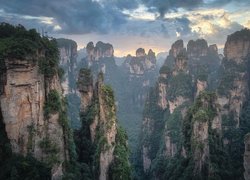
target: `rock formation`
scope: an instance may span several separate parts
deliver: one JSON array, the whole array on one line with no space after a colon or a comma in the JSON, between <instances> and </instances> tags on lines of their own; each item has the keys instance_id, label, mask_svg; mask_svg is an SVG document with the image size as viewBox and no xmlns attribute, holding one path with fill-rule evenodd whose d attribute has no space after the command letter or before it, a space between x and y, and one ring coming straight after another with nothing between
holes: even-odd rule
<instances>
[{"instance_id":1,"label":"rock formation","mask_svg":"<svg viewBox=\"0 0 250 180\"><path fill-rule=\"evenodd\" d=\"M83 139L78 142L79 152L79 158L83 163L87 163L90 161L89 168L94 169L93 172L94 177L91 178L102 180L112 179L118 175L123 178L130 177L130 166L128 162L128 151L126 139L120 139L121 131L117 124L116 111L114 97L112 89L108 86L104 84L103 74L101 72L98 76L98 78L95 84L93 82L93 78L89 69L81 69L79 74L78 83L78 88L80 92L81 96L81 111L82 127L79 131L77 135L77 139ZM123 164L116 164L119 165L124 165L125 174L122 174L121 170L117 170L114 164L119 163L119 158L122 159ZM117 149L122 148L126 148L125 154L120 155L121 157L117 157ZM94 159L90 160L86 159L85 154L87 150L94 155ZM92 150L90 146L96 147Z\"/></svg>"},{"instance_id":2,"label":"rock formation","mask_svg":"<svg viewBox=\"0 0 250 180\"><path fill-rule=\"evenodd\" d=\"M179 142L173 139L173 131L178 134L178 127L174 127L172 121L176 121L181 122L181 120L185 114L186 105L184 104L189 104L192 99L192 83L187 64L188 64L188 58L187 60L186 50L183 46L183 41L179 40L173 44L170 53L175 62L172 68L167 65L169 63L165 63L160 70L160 76L157 83L156 87L149 95L144 112L143 129L143 134L145 137L142 150L143 162L143 168L145 173L149 171L151 163L156 157L157 153L156 148L162 149L161 154L166 157L174 157L178 150ZM162 146L160 142L161 137L155 137L155 133L159 136L163 136L163 141ZM168 122L164 122L164 117L166 118L173 119ZM153 136L154 140L154 144L150 142L150 136ZM162 131L162 135L158 133Z\"/></svg>"},{"instance_id":3,"label":"rock formation","mask_svg":"<svg viewBox=\"0 0 250 180\"><path fill-rule=\"evenodd\" d=\"M64 91L64 95L66 95L70 93L74 93L76 88L75 86L76 78L76 71L75 71L77 63L77 46L76 42L68 39L66 39L60 38L62 39L57 39L57 42L60 55L60 65L63 69L64 71L64 75L62 83L62 86Z\"/></svg>"},{"instance_id":4,"label":"rock formation","mask_svg":"<svg viewBox=\"0 0 250 180\"><path fill-rule=\"evenodd\" d=\"M145 105L142 135L141 158L143 162L143 169L146 178L157 179L189 179L196 178L201 179L218 178L222 179L229 178L243 178L243 159L242 159L244 147L243 140L246 133L250 132L249 113L250 112L249 89L249 57L250 52L249 47L250 36L249 31L245 29L228 36L224 51L225 57L222 61L218 53L218 49L216 45L210 45L204 40L189 41L187 47L186 51L181 40L173 44L168 56L163 66L160 70L160 74L157 85L150 93ZM245 139L245 156L244 154L245 179L248 179L248 134ZM214 92L205 92L209 90Z\"/></svg>"},{"instance_id":5,"label":"rock formation","mask_svg":"<svg viewBox=\"0 0 250 180\"><path fill-rule=\"evenodd\" d=\"M244 29L241 31L239 31L229 36L228 37L227 41L224 48L224 52L225 58L229 60L233 60L238 63L242 63L246 56L247 57L249 54L250 49L249 38L249 34L248 29Z\"/></svg>"},{"instance_id":6,"label":"rock formation","mask_svg":"<svg viewBox=\"0 0 250 180\"><path fill-rule=\"evenodd\" d=\"M74 128L75 129L80 127L80 119L79 115L80 107L80 97L77 90L76 84L77 80L77 76L80 68L82 66L82 62L77 62L78 53L77 50L77 44L74 40L59 38L61 39L56 39L59 51L60 58L59 62L60 66L61 77L60 79L63 89L63 94L67 100L68 104L68 117L71 123L73 129Z\"/></svg>"},{"instance_id":7,"label":"rock formation","mask_svg":"<svg viewBox=\"0 0 250 180\"><path fill-rule=\"evenodd\" d=\"M27 49L32 48L26 52L22 49L25 45L21 44L17 49L8 49L9 54L1 54L1 63L4 67L4 72L1 72L1 91L0 98L1 120L4 125L7 137L10 143L12 153L26 157L31 156L38 160L43 162L52 168L52 179L61 179L65 171L65 164L70 159L69 154L71 150L69 149L70 133L67 118L64 117L66 113L64 101L62 95L62 90L58 75L58 63L57 48L55 40L50 40L46 38L41 38L38 33L32 30L28 31L21 27L12 27L12 32L19 33L26 32L27 36L22 38L28 42L30 37L36 37L36 41L26 46ZM15 41L15 34L9 34L14 39ZM9 25L1 24L2 28ZM23 52L22 56L16 52ZM20 28L17 32L15 28ZM33 45L37 42L37 46Z\"/></svg>"},{"instance_id":8,"label":"rock formation","mask_svg":"<svg viewBox=\"0 0 250 180\"><path fill-rule=\"evenodd\" d=\"M154 52L150 49L148 52L148 54L146 54L144 49L142 48L140 48L136 50L136 56L134 57L130 55L128 55L123 65L127 70L131 77L137 77L142 76L147 73L147 72L152 71L156 68L156 57Z\"/></svg>"},{"instance_id":9,"label":"rock formation","mask_svg":"<svg viewBox=\"0 0 250 180\"><path fill-rule=\"evenodd\" d=\"M187 46L187 50L188 58L191 59L197 59L201 57L202 56L206 56L208 52L208 46L207 42L203 39L199 39L195 41L191 40L188 42Z\"/></svg>"},{"instance_id":10,"label":"rock formation","mask_svg":"<svg viewBox=\"0 0 250 180\"><path fill-rule=\"evenodd\" d=\"M93 42L89 42L87 45L86 49L87 49L88 60L91 62L95 61L99 61L102 58L107 57L111 57L115 56L113 54L114 52L113 47L112 45L108 43L104 43L100 41L96 43L96 46L94 46Z\"/></svg>"}]
</instances>

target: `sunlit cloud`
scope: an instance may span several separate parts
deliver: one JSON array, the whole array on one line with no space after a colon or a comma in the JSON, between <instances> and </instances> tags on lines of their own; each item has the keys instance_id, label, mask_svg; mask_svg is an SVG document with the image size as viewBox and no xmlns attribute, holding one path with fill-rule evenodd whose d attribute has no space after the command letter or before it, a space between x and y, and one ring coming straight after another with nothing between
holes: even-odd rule
<instances>
[{"instance_id":1,"label":"sunlit cloud","mask_svg":"<svg viewBox=\"0 0 250 180\"><path fill-rule=\"evenodd\" d=\"M138 19L145 20L155 20L156 17L160 15L157 13L155 13L149 12L147 7L143 5L138 5L140 6L136 9L128 10L130 9L123 10L122 12L127 15L132 19L136 19L140 20Z\"/></svg>"}]
</instances>

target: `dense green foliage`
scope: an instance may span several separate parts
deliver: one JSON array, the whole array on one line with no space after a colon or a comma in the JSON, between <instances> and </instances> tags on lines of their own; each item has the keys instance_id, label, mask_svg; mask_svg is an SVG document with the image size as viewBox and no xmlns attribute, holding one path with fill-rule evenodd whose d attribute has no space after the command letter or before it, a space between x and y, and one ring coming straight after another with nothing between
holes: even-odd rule
<instances>
[{"instance_id":1,"label":"dense green foliage","mask_svg":"<svg viewBox=\"0 0 250 180\"><path fill-rule=\"evenodd\" d=\"M50 78L51 78L58 73L58 71L60 72L60 76L61 75L61 71L58 70L59 69L59 53L56 40L54 39L50 40L47 38L43 38L44 46L43 44L44 57L41 57L38 63L41 73L44 74L45 77Z\"/></svg>"},{"instance_id":2,"label":"dense green foliage","mask_svg":"<svg viewBox=\"0 0 250 180\"><path fill-rule=\"evenodd\" d=\"M38 33L34 30L35 29L27 30L22 26L21 25L15 26L5 23L1 23L0 26L0 56L4 58L16 59L20 59L23 60L28 58L32 58L32 56L35 56L42 48L44 44L43 45L43 40Z\"/></svg>"},{"instance_id":3,"label":"dense green foliage","mask_svg":"<svg viewBox=\"0 0 250 180\"><path fill-rule=\"evenodd\" d=\"M120 127L118 127L117 130L116 139L116 143L114 152L114 156L115 158L109 170L109 179L112 180L131 180L131 167L129 161L129 150L127 142L127 136L125 130Z\"/></svg>"},{"instance_id":4,"label":"dense green foliage","mask_svg":"<svg viewBox=\"0 0 250 180\"><path fill-rule=\"evenodd\" d=\"M170 100L174 99L179 96L186 97L192 97L193 91L192 85L192 81L191 77L187 74L181 72L176 75L177 76L172 76L169 81L169 84L171 88L167 91L167 96L168 96Z\"/></svg>"},{"instance_id":5,"label":"dense green foliage","mask_svg":"<svg viewBox=\"0 0 250 180\"><path fill-rule=\"evenodd\" d=\"M232 60L223 59L222 64L223 62L223 66L220 70L220 74L221 78L220 79L220 83L218 87L217 92L221 95L225 95L229 94L230 90L231 90L236 87L234 87L234 81L239 79L241 77L240 73L245 72L246 72L247 68L246 64L244 63L239 64Z\"/></svg>"},{"instance_id":6,"label":"dense green foliage","mask_svg":"<svg viewBox=\"0 0 250 180\"><path fill-rule=\"evenodd\" d=\"M56 90L51 90L48 95L47 99L44 106L44 113L45 117L47 117L48 119L49 114L55 113L60 111L61 105L62 107L61 98L59 94Z\"/></svg>"},{"instance_id":7,"label":"dense green foliage","mask_svg":"<svg viewBox=\"0 0 250 180\"><path fill-rule=\"evenodd\" d=\"M80 116L82 125L80 129L75 132L75 140L77 147L78 160L85 169L81 172L83 179L98 179L100 171L100 154L114 147L114 160L109 170L109 174L110 179L131 179L131 170L130 165L128 159L129 155L129 151L127 143L127 136L124 130L118 127L115 142L116 143L108 144L106 132L107 134L109 132L111 127L116 126L117 121L116 116L115 100L112 88L110 86L102 84L103 79L102 74L98 74L98 80L95 86L94 93L92 100L90 104L85 110L81 112ZM87 92L86 86L92 85L92 77L91 72L87 69L82 69L80 72L78 82L78 88L85 93ZM95 136L93 140L90 132L90 127L94 121L94 119L97 124L95 131ZM104 122L100 121L101 116L100 111L100 105L105 110L103 116L107 118ZM101 105L99 101L103 102Z\"/></svg>"},{"instance_id":8,"label":"dense green foliage","mask_svg":"<svg viewBox=\"0 0 250 180\"><path fill-rule=\"evenodd\" d=\"M44 115L46 119L50 118L51 113L52 114L57 113L59 114L59 118L58 120L63 129L66 148L68 149L69 155L69 161L65 161L64 163L65 169L64 178L67 179L76 179L80 176L81 167L77 161L77 157L74 140L73 139L73 133L69 124L69 122L67 118L67 104L66 99L61 97L59 93L55 90L51 90L48 94L47 99L44 106ZM50 166L51 166L56 163L59 163L58 159L59 153L56 143L52 142L52 140L47 136L40 142L40 146L44 153L47 154L46 163Z\"/></svg>"},{"instance_id":9,"label":"dense green foliage","mask_svg":"<svg viewBox=\"0 0 250 180\"><path fill-rule=\"evenodd\" d=\"M39 33L37 33L35 29L27 30L21 25L15 26L5 23L0 23L0 61L3 61L4 59L13 60L26 60L36 63L37 61L40 68L41 73L43 73L46 77L50 78L58 72L59 54L56 40L54 39L51 40L46 37L41 37Z\"/></svg>"},{"instance_id":10,"label":"dense green foliage","mask_svg":"<svg viewBox=\"0 0 250 180\"><path fill-rule=\"evenodd\" d=\"M83 69L80 69L79 75L77 83L79 89L81 90L82 87L86 86L93 85L93 78L91 72L91 70L86 68L81 68Z\"/></svg>"},{"instance_id":11,"label":"dense green foliage","mask_svg":"<svg viewBox=\"0 0 250 180\"><path fill-rule=\"evenodd\" d=\"M145 146L150 147L149 150L149 156L152 160L153 159L156 157L157 149L159 149L160 145L163 128L165 124L164 117L165 114L157 104L157 95L154 90L153 88L152 88L149 94L149 100L146 102L144 112L144 118L153 119L154 119L154 123L149 125L150 129L154 130L149 134L148 133L146 128L146 131L143 131L144 135L144 139L142 140L145 145Z\"/></svg>"}]
</instances>

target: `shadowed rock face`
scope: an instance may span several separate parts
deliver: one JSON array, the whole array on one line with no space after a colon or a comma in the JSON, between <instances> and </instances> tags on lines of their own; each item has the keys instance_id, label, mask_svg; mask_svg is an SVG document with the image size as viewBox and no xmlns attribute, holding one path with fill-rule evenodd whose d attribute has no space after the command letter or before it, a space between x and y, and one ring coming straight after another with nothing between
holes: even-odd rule
<instances>
[{"instance_id":1,"label":"shadowed rock face","mask_svg":"<svg viewBox=\"0 0 250 180\"><path fill-rule=\"evenodd\" d=\"M60 60L59 62L61 67L64 71L64 77L62 83L63 91L64 89L63 94L66 95L72 93L74 93L76 89L75 84L76 80L76 76L77 72L76 73L77 59L77 44L75 41L67 39L57 39L57 42L60 55Z\"/></svg>"},{"instance_id":2,"label":"shadowed rock face","mask_svg":"<svg viewBox=\"0 0 250 180\"><path fill-rule=\"evenodd\" d=\"M128 55L123 65L131 75L132 76L140 76L146 73L146 72L154 70L156 67L156 57L154 52L150 49L148 52L148 54L146 54L144 49L142 48L140 48L136 50L136 56L134 57L130 55Z\"/></svg>"},{"instance_id":3,"label":"shadowed rock face","mask_svg":"<svg viewBox=\"0 0 250 180\"><path fill-rule=\"evenodd\" d=\"M250 35L249 30L245 29L241 31L239 31L229 36L228 37L227 41L224 48L224 52L225 58L229 60L233 60L237 62L237 63L241 63L248 55L250 51Z\"/></svg>"},{"instance_id":4,"label":"shadowed rock face","mask_svg":"<svg viewBox=\"0 0 250 180\"><path fill-rule=\"evenodd\" d=\"M140 48L136 50L136 57L139 57L147 55L146 54L144 49L142 48Z\"/></svg>"},{"instance_id":5,"label":"shadowed rock face","mask_svg":"<svg viewBox=\"0 0 250 180\"><path fill-rule=\"evenodd\" d=\"M87 59L89 63L93 62L94 61L98 61L102 58L109 57L113 57L114 51L113 47L112 45L108 43L104 43L100 41L96 43L96 46L94 46L93 42L89 42L87 45L86 50L87 48Z\"/></svg>"},{"instance_id":6,"label":"shadowed rock face","mask_svg":"<svg viewBox=\"0 0 250 180\"><path fill-rule=\"evenodd\" d=\"M179 40L177 41L173 44L172 45L170 50L169 55L174 57L175 58L176 58L178 54L182 51L183 51L184 47L184 45L183 40Z\"/></svg>"},{"instance_id":7,"label":"shadowed rock face","mask_svg":"<svg viewBox=\"0 0 250 180\"><path fill-rule=\"evenodd\" d=\"M214 45L209 45L209 49L208 47L210 53L214 54L218 54L218 48L216 44L212 44Z\"/></svg>"},{"instance_id":8,"label":"shadowed rock face","mask_svg":"<svg viewBox=\"0 0 250 180\"><path fill-rule=\"evenodd\" d=\"M100 180L104 180L108 179L109 174L108 174L110 166L114 159L114 154L115 142L117 131L116 109L115 108L114 99L112 99L113 102L110 101L113 95L106 91L110 90L104 85L103 80L102 74L99 74L97 81L94 86L92 76L90 70L86 69L81 69L78 80L78 88L80 92L81 98L81 111L83 118L91 118L86 116L91 111L92 115L91 123L82 125L90 127L86 128L90 130L90 137L78 137L81 138L89 138L92 143L98 143L96 144L100 149L95 150L98 155L95 160L98 164L95 165L100 168L96 170L96 178ZM86 149L81 149L81 151L86 151ZM94 112L92 112L93 108L95 108Z\"/></svg>"},{"instance_id":9,"label":"shadowed rock face","mask_svg":"<svg viewBox=\"0 0 250 180\"><path fill-rule=\"evenodd\" d=\"M195 59L203 56L206 56L208 52L208 46L207 42L203 39L199 39L195 41L191 40L188 42L187 47L187 52L188 58L192 59L191 58Z\"/></svg>"}]
</instances>

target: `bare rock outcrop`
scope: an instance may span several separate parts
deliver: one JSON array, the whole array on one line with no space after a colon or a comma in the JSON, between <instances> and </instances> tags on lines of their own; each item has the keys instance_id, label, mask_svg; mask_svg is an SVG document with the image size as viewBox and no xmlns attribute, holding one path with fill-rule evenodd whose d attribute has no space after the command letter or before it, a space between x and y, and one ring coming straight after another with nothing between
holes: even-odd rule
<instances>
[{"instance_id":1,"label":"bare rock outcrop","mask_svg":"<svg viewBox=\"0 0 250 180\"><path fill-rule=\"evenodd\" d=\"M33 155L36 159L47 162L51 159L49 154L45 153L43 142L51 143L57 150L54 154L59 163L53 162L52 171L52 179L60 179L63 174L63 170L62 163L68 159L64 131L59 122L59 113L55 112L46 118L44 109L48 96L51 91L56 91L60 94L62 94L62 89L57 75L55 75L49 80L44 77L40 72L39 67L37 62L32 61L28 58L24 60L14 59L6 59L5 62L6 67L5 76L5 83L2 94L0 96L1 109L8 139L10 140L11 146L13 152L25 156L29 153ZM35 59L39 59L39 57L34 57Z\"/></svg>"},{"instance_id":2,"label":"bare rock outcrop","mask_svg":"<svg viewBox=\"0 0 250 180\"><path fill-rule=\"evenodd\" d=\"M58 48L59 50L60 58L59 62L61 67L64 71L64 76L62 79L63 94L66 95L70 93L74 93L76 88L75 88L74 84L76 80L76 71L75 71L77 64L77 44L76 42L72 40L66 39L60 38L62 39L57 39Z\"/></svg>"},{"instance_id":3,"label":"bare rock outcrop","mask_svg":"<svg viewBox=\"0 0 250 180\"><path fill-rule=\"evenodd\" d=\"M156 57L154 52L150 49L148 52L148 54L146 54L144 49L142 48L140 48L136 50L136 56L134 57L135 56L128 55L123 65L126 69L127 68L128 73L132 76L142 76L146 73L150 71L153 71L156 67Z\"/></svg>"},{"instance_id":4,"label":"bare rock outcrop","mask_svg":"<svg viewBox=\"0 0 250 180\"><path fill-rule=\"evenodd\" d=\"M224 48L224 52L225 58L229 60L233 60L237 63L239 63L243 62L245 58L249 55L250 49L250 37L249 30L245 29L241 30L243 31L239 31L229 36L228 37L227 41Z\"/></svg>"},{"instance_id":5,"label":"bare rock outcrop","mask_svg":"<svg viewBox=\"0 0 250 180\"><path fill-rule=\"evenodd\" d=\"M178 40L174 43L173 43L169 52L169 55L174 57L175 59L179 53L180 55L180 52L182 52L184 48L184 45L183 40Z\"/></svg>"},{"instance_id":6,"label":"bare rock outcrop","mask_svg":"<svg viewBox=\"0 0 250 180\"><path fill-rule=\"evenodd\" d=\"M112 45L108 43L104 43L100 41L99 42L98 41L94 47L94 42L89 42L86 47L87 53L87 59L89 64L93 63L93 61L98 61L102 58L109 57L113 57L114 55L114 50Z\"/></svg>"},{"instance_id":7,"label":"bare rock outcrop","mask_svg":"<svg viewBox=\"0 0 250 180\"><path fill-rule=\"evenodd\" d=\"M207 42L203 39L199 39L195 41L191 40L188 42L187 47L187 54L189 59L198 59L203 56L206 56L208 52L208 46Z\"/></svg>"},{"instance_id":8,"label":"bare rock outcrop","mask_svg":"<svg viewBox=\"0 0 250 180\"><path fill-rule=\"evenodd\" d=\"M95 162L97 162L96 166L100 168L96 171L100 173L95 177L100 180L104 180L108 179L109 174L108 174L110 166L114 159L114 152L116 140L117 128L117 121L115 113L116 111L113 93L111 89L103 83L103 75L102 73L98 75L97 83L93 84L93 78L91 74L89 69L81 69L78 80L78 88L80 92L81 96L81 111L84 115L82 116L86 118L91 118L91 122L85 125L89 126L91 142L96 144L100 148L96 150L98 155L96 158ZM92 117L89 116L90 112Z\"/></svg>"}]
</instances>

